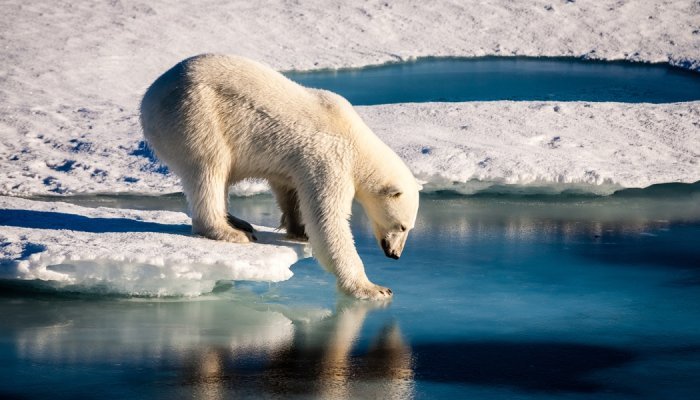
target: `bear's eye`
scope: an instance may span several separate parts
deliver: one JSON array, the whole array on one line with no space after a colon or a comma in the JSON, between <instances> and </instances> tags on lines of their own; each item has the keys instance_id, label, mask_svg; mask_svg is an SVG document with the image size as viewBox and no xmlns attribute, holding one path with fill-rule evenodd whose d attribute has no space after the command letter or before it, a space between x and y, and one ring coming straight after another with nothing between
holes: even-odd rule
<instances>
[{"instance_id":1,"label":"bear's eye","mask_svg":"<svg viewBox=\"0 0 700 400\"><path fill-rule=\"evenodd\" d=\"M405 225L400 225L400 230L401 232L405 232L407 229Z\"/></svg>"}]
</instances>

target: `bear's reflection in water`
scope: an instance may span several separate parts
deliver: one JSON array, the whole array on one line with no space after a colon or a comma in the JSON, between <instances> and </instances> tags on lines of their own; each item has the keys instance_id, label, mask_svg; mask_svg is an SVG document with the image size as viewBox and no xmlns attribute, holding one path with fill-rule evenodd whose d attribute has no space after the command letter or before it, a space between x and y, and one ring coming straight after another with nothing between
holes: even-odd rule
<instances>
[{"instance_id":1,"label":"bear's reflection in water","mask_svg":"<svg viewBox=\"0 0 700 400\"><path fill-rule=\"evenodd\" d=\"M404 341L397 324L389 323L373 332L362 331L362 337L373 338L369 345L358 342L367 315L382 304L341 300L334 310L294 308L273 304L221 300L201 301L127 301L43 299L25 299L0 299L0 311L4 315L32 315L28 318L12 318L7 329L15 335L18 357L34 364L61 366L61 374L71 375L87 369L113 370L110 378L129 382L133 390L150 390L155 379L161 388L180 397L208 399L277 397L326 398L403 398L412 397L414 387L411 351Z\"/></svg>"},{"instance_id":2,"label":"bear's reflection in water","mask_svg":"<svg viewBox=\"0 0 700 400\"><path fill-rule=\"evenodd\" d=\"M183 383L193 388L196 398L219 399L232 394L280 397L308 397L329 399L358 398L412 398L414 386L411 349L404 342L398 325L390 322L377 332L374 341L365 351L353 352L368 312L380 305L364 302L339 304L333 315L314 322L295 324L294 334L289 343L271 351L266 359L256 359L256 355L237 354L236 349L219 347L197 352L185 362Z\"/></svg>"}]
</instances>

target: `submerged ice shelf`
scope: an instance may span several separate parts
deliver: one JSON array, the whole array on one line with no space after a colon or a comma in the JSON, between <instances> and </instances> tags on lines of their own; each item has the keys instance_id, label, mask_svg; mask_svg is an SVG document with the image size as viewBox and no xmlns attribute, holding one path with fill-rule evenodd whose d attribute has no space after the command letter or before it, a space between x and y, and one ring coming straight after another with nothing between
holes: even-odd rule
<instances>
[{"instance_id":1,"label":"submerged ice shelf","mask_svg":"<svg viewBox=\"0 0 700 400\"><path fill-rule=\"evenodd\" d=\"M282 232L277 232L270 228L257 227L259 244L235 244L215 241L190 235L190 219L183 213L167 211L148 211L102 208L87 208L64 203L35 201L17 198L0 197L0 278L50 281L59 287L89 291L143 295L197 295L211 291L218 280L282 281L291 277L290 265L309 254L304 244L284 240Z\"/></svg>"}]
</instances>

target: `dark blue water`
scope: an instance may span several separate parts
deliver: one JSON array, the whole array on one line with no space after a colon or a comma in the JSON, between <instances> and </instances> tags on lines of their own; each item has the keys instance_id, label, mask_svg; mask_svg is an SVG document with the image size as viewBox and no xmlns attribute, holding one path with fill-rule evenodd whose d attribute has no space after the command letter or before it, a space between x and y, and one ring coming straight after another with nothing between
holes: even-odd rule
<instances>
[{"instance_id":1,"label":"dark blue water","mask_svg":"<svg viewBox=\"0 0 700 400\"><path fill-rule=\"evenodd\" d=\"M198 300L127 299L48 293L4 282L0 299L0 377L0 397L5 398L245 398L478 398L527 399L592 398L626 399L695 398L700 378L700 192L692 185L667 190L629 191L609 197L513 196L467 197L436 195L423 197L417 225L399 262L386 258L377 247L362 212L357 208L353 222L358 249L374 282L392 287L396 296L391 303L356 302L337 295L333 278L310 259L296 263L292 280L276 284L241 282L221 285L215 293ZM150 198L101 196L73 199L82 205L182 209L183 197ZM270 196L233 200L237 214L254 222L274 225L280 216Z\"/></svg>"},{"instance_id":2,"label":"dark blue water","mask_svg":"<svg viewBox=\"0 0 700 400\"><path fill-rule=\"evenodd\" d=\"M665 103L700 100L700 74L662 64L646 64L626 62L600 62L577 59L504 57L469 58L431 58L367 68L308 72L287 72L286 76L306 86L331 90L342 95L355 105L368 105L409 102L444 102L512 100L594 101Z\"/></svg>"}]
</instances>

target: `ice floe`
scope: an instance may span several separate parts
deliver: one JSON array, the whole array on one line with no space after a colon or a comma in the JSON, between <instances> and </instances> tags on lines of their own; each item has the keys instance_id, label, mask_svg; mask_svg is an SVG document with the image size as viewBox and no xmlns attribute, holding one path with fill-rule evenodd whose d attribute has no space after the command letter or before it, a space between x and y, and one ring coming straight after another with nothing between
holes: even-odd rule
<instances>
[{"instance_id":1,"label":"ice floe","mask_svg":"<svg viewBox=\"0 0 700 400\"><path fill-rule=\"evenodd\" d=\"M293 275L289 267L299 259L311 255L304 244L283 240L283 232L275 232L272 228L257 227L259 242L252 244L237 244L215 241L190 235L190 219L183 213L164 211L148 211L102 208L87 208L59 202L43 202L0 196L0 279L40 280L49 281L64 288L77 290L152 296L184 295L189 296L210 292L218 280L284 281Z\"/></svg>"}]
</instances>

